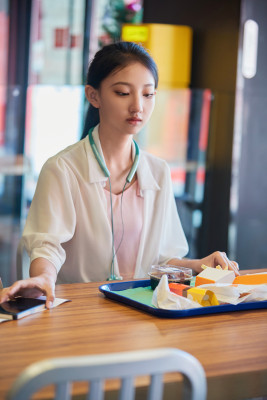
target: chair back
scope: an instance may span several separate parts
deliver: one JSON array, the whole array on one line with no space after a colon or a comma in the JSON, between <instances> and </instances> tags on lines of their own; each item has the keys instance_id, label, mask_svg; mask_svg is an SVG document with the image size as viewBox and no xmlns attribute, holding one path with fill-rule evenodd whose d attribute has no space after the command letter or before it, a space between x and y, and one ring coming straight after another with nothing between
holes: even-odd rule
<instances>
[{"instance_id":1,"label":"chair back","mask_svg":"<svg viewBox=\"0 0 267 400\"><path fill-rule=\"evenodd\" d=\"M46 386L53 384L56 386L55 393L55 400L67 400L71 399L71 382L78 381L90 381L90 388L86 398L88 400L104 400L104 383L105 379L112 379L121 378L121 384L119 396L119 400L134 400L135 393L134 378L143 375L150 375L150 384L148 392L148 400L161 400L163 395L163 374L170 372L179 372L184 376L183 391L183 398L187 400L206 400L206 380L204 371L198 360L190 354L180 350L171 348L158 349L115 353L98 355L59 358L44 360L33 364L26 368L22 373L15 381L8 393L7 400L28 400L37 391Z\"/></svg>"}]
</instances>

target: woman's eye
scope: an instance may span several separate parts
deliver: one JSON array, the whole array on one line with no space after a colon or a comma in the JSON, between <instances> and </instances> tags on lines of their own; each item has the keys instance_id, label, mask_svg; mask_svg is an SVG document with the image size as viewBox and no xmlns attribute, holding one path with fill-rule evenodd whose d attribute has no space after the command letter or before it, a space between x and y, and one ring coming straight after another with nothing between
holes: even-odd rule
<instances>
[{"instance_id":1,"label":"woman's eye","mask_svg":"<svg viewBox=\"0 0 267 400\"><path fill-rule=\"evenodd\" d=\"M144 96L148 98L152 98L154 95L154 93L147 93L149 94L144 94Z\"/></svg>"},{"instance_id":2,"label":"woman's eye","mask_svg":"<svg viewBox=\"0 0 267 400\"><path fill-rule=\"evenodd\" d=\"M116 91L115 93L120 96L126 96L130 94L126 92L125 92Z\"/></svg>"}]
</instances>

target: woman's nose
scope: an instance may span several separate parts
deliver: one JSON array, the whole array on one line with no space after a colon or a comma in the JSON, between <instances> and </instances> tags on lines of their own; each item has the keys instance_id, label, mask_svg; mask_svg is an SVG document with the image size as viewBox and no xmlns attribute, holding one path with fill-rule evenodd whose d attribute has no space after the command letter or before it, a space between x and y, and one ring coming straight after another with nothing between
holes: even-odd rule
<instances>
[{"instance_id":1,"label":"woman's nose","mask_svg":"<svg viewBox=\"0 0 267 400\"><path fill-rule=\"evenodd\" d=\"M139 113L143 111L143 100L141 96L134 96L130 105L130 112L133 113Z\"/></svg>"}]
</instances>

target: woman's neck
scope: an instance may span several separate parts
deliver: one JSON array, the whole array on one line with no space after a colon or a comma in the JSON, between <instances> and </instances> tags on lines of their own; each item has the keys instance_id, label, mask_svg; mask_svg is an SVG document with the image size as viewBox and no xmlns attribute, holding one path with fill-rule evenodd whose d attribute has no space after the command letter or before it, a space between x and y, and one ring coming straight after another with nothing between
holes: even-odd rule
<instances>
[{"instance_id":1,"label":"woman's neck","mask_svg":"<svg viewBox=\"0 0 267 400\"><path fill-rule=\"evenodd\" d=\"M99 138L105 161L108 169L117 168L123 169L127 169L130 164L131 168L132 162L132 136L123 136L117 133L116 133L102 129L99 125Z\"/></svg>"},{"instance_id":2,"label":"woman's neck","mask_svg":"<svg viewBox=\"0 0 267 400\"><path fill-rule=\"evenodd\" d=\"M103 132L103 130L99 129L99 138L105 161L105 162L110 173L111 187L112 185L112 192L116 194L121 193L121 192L126 181L126 178L130 171L133 163L132 156L132 136L125 136L113 134L112 132ZM107 181L106 189L107 187L109 190L109 182ZM132 182L132 183L136 180L136 176Z\"/></svg>"}]
</instances>

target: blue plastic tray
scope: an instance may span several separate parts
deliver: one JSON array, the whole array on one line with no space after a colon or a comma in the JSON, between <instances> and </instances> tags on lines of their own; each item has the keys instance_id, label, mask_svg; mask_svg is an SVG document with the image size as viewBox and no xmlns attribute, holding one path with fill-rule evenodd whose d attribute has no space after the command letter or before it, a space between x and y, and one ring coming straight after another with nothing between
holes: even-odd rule
<instances>
[{"instance_id":1,"label":"blue plastic tray","mask_svg":"<svg viewBox=\"0 0 267 400\"><path fill-rule=\"evenodd\" d=\"M267 308L267 301L252 302L246 303L242 303L238 305L225 305L213 306L198 308L187 310L167 310L155 308L138 301L130 299L124 296L113 292L120 291L141 287L150 287L150 280L142 280L140 281L128 281L118 282L101 285L98 289L108 298L120 302L146 312L154 316L166 318L182 318L201 315L207 315L209 314L248 310L263 309Z\"/></svg>"}]
</instances>

